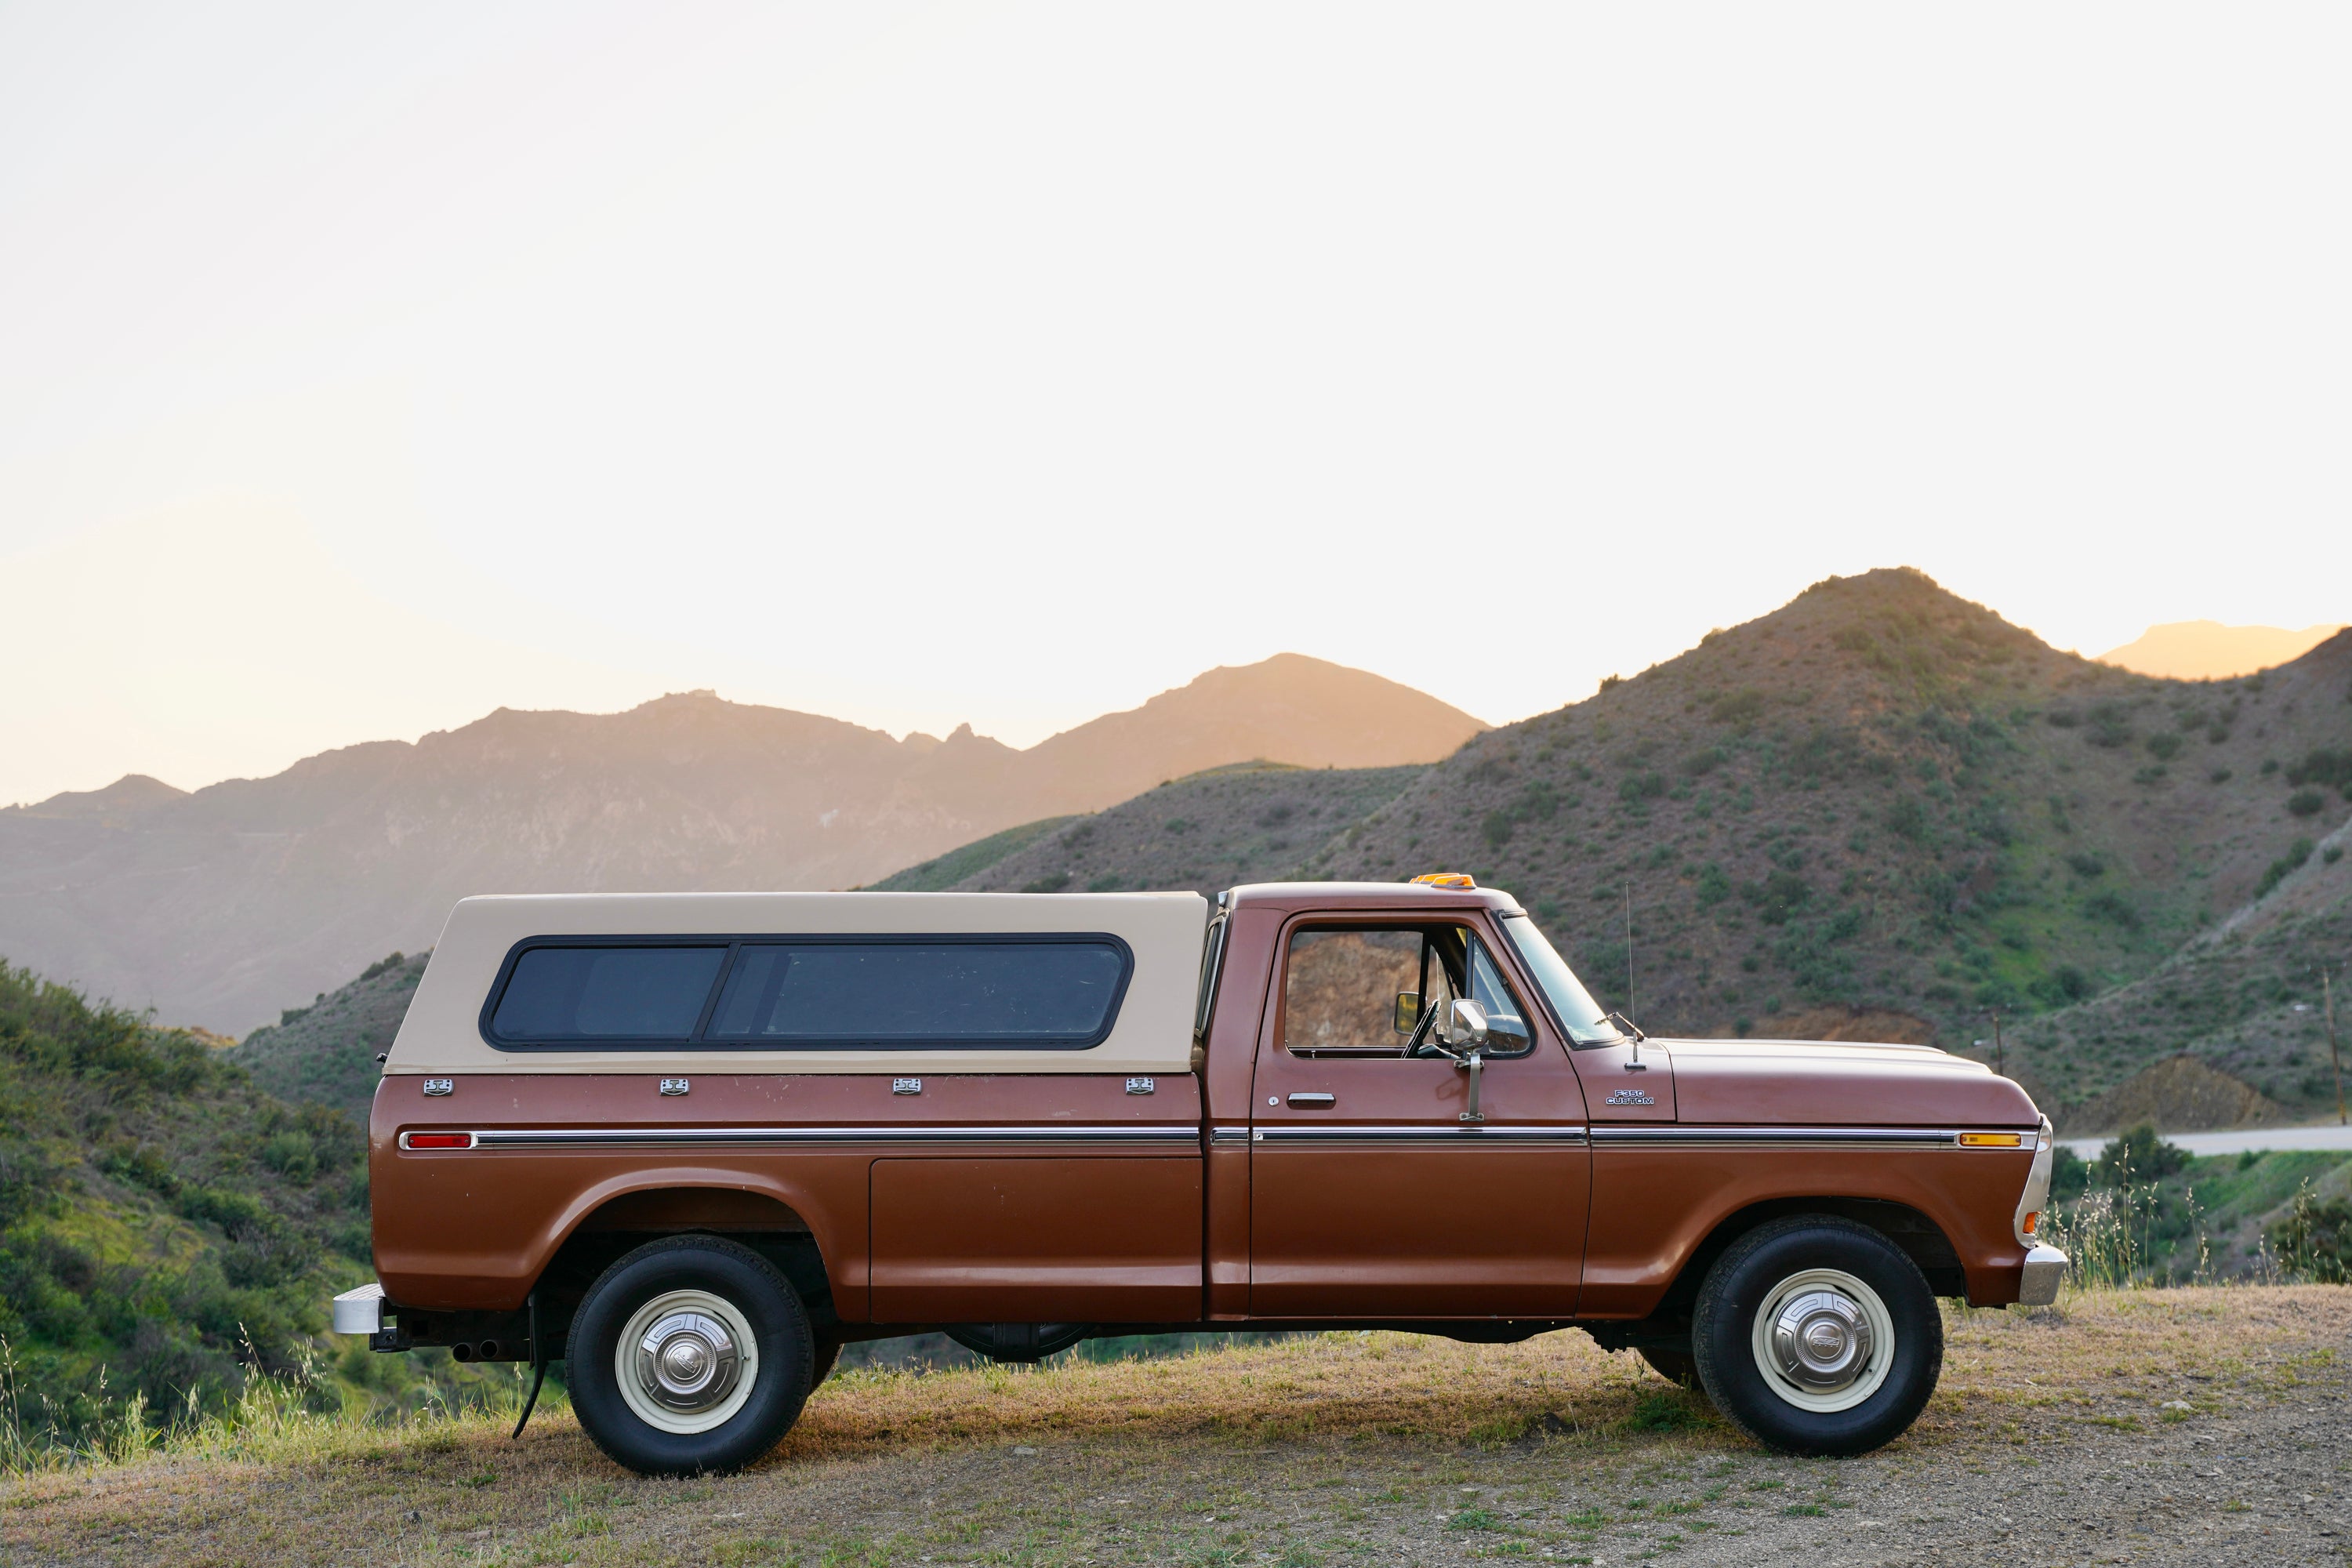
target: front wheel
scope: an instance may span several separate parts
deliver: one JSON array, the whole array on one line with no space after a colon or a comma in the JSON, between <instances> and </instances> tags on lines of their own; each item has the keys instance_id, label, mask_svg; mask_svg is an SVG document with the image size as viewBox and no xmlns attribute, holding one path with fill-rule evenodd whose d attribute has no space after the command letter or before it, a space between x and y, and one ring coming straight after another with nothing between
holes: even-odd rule
<instances>
[{"instance_id":1,"label":"front wheel","mask_svg":"<svg viewBox=\"0 0 2352 1568\"><path fill-rule=\"evenodd\" d=\"M679 1475L734 1470L764 1456L796 1419L812 1386L813 1337L803 1308L781 1273L753 1251L713 1236L668 1237L635 1249L610 1267L590 1289L573 1321L567 1350L567 1378L575 1412L591 1438L614 1460L644 1475Z\"/></svg>"},{"instance_id":2,"label":"front wheel","mask_svg":"<svg viewBox=\"0 0 2352 1568\"><path fill-rule=\"evenodd\" d=\"M1718 1409L1750 1436L1772 1449L1808 1456L1852 1456L1879 1447L1908 1428L1930 1397L1939 1375L1943 1348L1941 1314L1923 1276L1913 1260L1882 1234L1851 1221L1826 1215L1798 1215L1772 1222L1741 1237L1716 1262L1701 1287L1693 1321L1693 1352L1700 1381Z\"/></svg>"}]
</instances>

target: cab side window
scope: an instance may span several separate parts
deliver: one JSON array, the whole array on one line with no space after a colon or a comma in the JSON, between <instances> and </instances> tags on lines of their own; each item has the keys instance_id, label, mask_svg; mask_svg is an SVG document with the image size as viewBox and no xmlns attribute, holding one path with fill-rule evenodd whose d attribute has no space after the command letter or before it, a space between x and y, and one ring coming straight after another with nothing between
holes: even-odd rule
<instances>
[{"instance_id":1,"label":"cab side window","mask_svg":"<svg viewBox=\"0 0 2352 1568\"><path fill-rule=\"evenodd\" d=\"M1313 928L1295 931L1288 945L1283 994L1282 1047L1295 1055L1314 1058L1365 1057L1402 1058L1423 1016L1462 995L1480 1002L1488 1011L1490 1056L1522 1055L1532 1044L1524 1014L1478 937L1460 926Z\"/></svg>"}]
</instances>

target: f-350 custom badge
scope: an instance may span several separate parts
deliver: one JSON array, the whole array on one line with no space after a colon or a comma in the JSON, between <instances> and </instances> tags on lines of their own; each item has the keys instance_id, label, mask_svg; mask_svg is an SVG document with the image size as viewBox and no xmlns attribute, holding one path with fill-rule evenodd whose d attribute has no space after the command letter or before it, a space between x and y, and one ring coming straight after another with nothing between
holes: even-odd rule
<instances>
[{"instance_id":1,"label":"f-350 custom badge","mask_svg":"<svg viewBox=\"0 0 2352 1568\"><path fill-rule=\"evenodd\" d=\"M1612 1106L1649 1106L1656 1103L1654 1096L1642 1090L1633 1089L1624 1089L1613 1092L1608 1096L1605 1103Z\"/></svg>"}]
</instances>

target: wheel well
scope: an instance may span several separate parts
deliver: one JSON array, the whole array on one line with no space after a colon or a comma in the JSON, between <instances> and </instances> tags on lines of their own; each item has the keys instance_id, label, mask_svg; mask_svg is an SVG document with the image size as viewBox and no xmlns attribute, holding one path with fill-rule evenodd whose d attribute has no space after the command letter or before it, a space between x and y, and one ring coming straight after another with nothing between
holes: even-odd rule
<instances>
[{"instance_id":1,"label":"wheel well","mask_svg":"<svg viewBox=\"0 0 2352 1568\"><path fill-rule=\"evenodd\" d=\"M1791 1197L1763 1201L1726 1216L1692 1252L1652 1317L1687 1324L1701 1284L1713 1263L1742 1236L1766 1223L1791 1215L1822 1214L1846 1218L1878 1231L1903 1250L1921 1270L1933 1295L1959 1297L1967 1294L1965 1271L1948 1237L1931 1218L1909 1205L1885 1200L1847 1197Z\"/></svg>"},{"instance_id":2,"label":"wheel well","mask_svg":"<svg viewBox=\"0 0 2352 1568\"><path fill-rule=\"evenodd\" d=\"M825 1263L809 1226L798 1213L776 1198L735 1188L679 1186L641 1190L617 1195L589 1214L554 1252L535 1283L544 1332L557 1343L568 1333L572 1317L593 1282L613 1263L648 1241L684 1234L709 1233L751 1248L779 1268L799 1297L813 1326L821 1331L838 1322Z\"/></svg>"}]
</instances>

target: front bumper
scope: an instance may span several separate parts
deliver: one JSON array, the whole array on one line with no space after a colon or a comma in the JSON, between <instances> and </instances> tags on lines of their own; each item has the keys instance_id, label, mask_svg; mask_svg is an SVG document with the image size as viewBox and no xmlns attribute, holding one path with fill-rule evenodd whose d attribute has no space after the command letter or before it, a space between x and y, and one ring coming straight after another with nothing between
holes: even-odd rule
<instances>
[{"instance_id":1,"label":"front bumper","mask_svg":"<svg viewBox=\"0 0 2352 1568\"><path fill-rule=\"evenodd\" d=\"M2070 1263L2068 1256L2057 1247L2037 1244L2026 1254L2020 1286L2019 1303L2031 1306L2049 1305L2055 1301Z\"/></svg>"}]
</instances>

